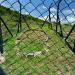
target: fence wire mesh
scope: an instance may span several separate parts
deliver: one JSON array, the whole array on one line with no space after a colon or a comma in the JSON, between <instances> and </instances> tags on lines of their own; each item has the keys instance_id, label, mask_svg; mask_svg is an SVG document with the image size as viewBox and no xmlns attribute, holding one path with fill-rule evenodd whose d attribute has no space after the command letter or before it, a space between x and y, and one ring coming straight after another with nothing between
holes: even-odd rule
<instances>
[{"instance_id":1,"label":"fence wire mesh","mask_svg":"<svg viewBox=\"0 0 75 75\"><path fill-rule=\"evenodd\" d=\"M74 56L75 50L75 11L75 0L0 0L0 53L1 51L0 58L0 67L1 65L0 71L0 75L75 75L75 54Z\"/></svg>"}]
</instances>

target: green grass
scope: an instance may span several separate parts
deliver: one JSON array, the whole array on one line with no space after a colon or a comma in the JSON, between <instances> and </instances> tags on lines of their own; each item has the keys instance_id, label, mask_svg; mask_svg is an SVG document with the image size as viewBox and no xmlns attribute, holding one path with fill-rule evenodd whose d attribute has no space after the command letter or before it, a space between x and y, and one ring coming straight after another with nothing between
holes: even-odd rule
<instances>
[{"instance_id":1,"label":"green grass","mask_svg":"<svg viewBox=\"0 0 75 75\"><path fill-rule=\"evenodd\" d=\"M43 45L42 41L34 40L32 39L31 41L30 39L26 41L25 42L20 44L19 46L20 50L22 50L24 52L30 52L41 51L43 49Z\"/></svg>"},{"instance_id":2,"label":"green grass","mask_svg":"<svg viewBox=\"0 0 75 75\"><path fill-rule=\"evenodd\" d=\"M75 73L75 64L72 68L71 73L71 75L74 75Z\"/></svg>"},{"instance_id":3,"label":"green grass","mask_svg":"<svg viewBox=\"0 0 75 75\"><path fill-rule=\"evenodd\" d=\"M72 62L74 62L75 58L73 57L75 57L71 51L69 49L59 37L60 36L56 35L54 31L50 29L49 29L47 25L45 25L41 30L45 31L47 35L51 38L48 42L50 46L49 51L49 52L44 55L40 57L36 57L30 58L23 57L16 55L16 51L15 46L16 36L13 37L13 38L6 42L5 47L4 45L5 55L6 61L0 66L3 68L7 75L28 75L26 74L31 75L39 75L37 74L44 75L42 74L47 75L59 75L57 74L61 71L60 70L64 73L64 75L68 74L67 75L70 73L68 72L74 72L70 70L68 71L67 72L68 68L67 64L71 63ZM21 48L23 46L27 46L25 47L28 49L24 49L28 51L33 51L34 48L33 48L35 44L35 50L39 50L37 48L37 46L41 46L39 48L41 49L42 48L41 45L42 43L41 42L33 41L35 42L28 46L25 45L31 44L30 43L31 41L28 42L28 40L25 44L24 42L24 45L21 44ZM72 70L72 66L68 66L71 68ZM58 73L57 69L60 69ZM20 34L19 32L18 36ZM71 64L75 64L75 63L73 63ZM40 42L41 44L39 44ZM33 49L30 49L31 48Z\"/></svg>"},{"instance_id":4,"label":"green grass","mask_svg":"<svg viewBox=\"0 0 75 75\"><path fill-rule=\"evenodd\" d=\"M43 21L42 21L38 19L37 18L34 22L33 19L36 19L30 16L26 16L27 23L28 23L31 29L34 29L43 30L47 35L50 39L49 39L47 43L48 43L50 47L48 48L49 50L46 54L41 56L42 57L35 57L29 58L23 57L20 55L16 55L16 47L15 43L17 36L21 34L23 32L28 30L27 24L26 24L23 20L22 25L23 30L19 32L22 32L18 34L17 35L16 37L16 30L17 30L16 26L16 22L15 22L8 17L6 17L10 15L8 13L7 11L7 16L6 15L2 15L3 19L6 21L7 19L11 20L7 22L7 24L12 33L13 33L14 37L10 38L8 37L11 37L10 36L6 29L5 28L5 27L2 28L5 33L6 31L8 35L3 35L3 39L5 39L9 38L10 39L4 44L5 59L7 60L2 64L0 65L3 69L7 75L58 75L59 72L59 75L61 75L61 73L65 73L62 75L68 75L72 74L74 75L75 67L71 66L74 65L75 65L75 56L70 50L67 46L61 39L58 34L57 36L55 32L55 31L50 29L47 24L44 25L42 29L40 27L41 24L43 24ZM18 47L24 50L20 50L21 52L24 51L31 52L36 50L37 51L42 49L42 45L43 45L42 41L40 41L38 42L37 40L32 42L31 40L29 41L25 41L22 45L22 42L19 46L18 44ZM70 29L70 27L68 26L66 27L65 25L64 29L69 31ZM17 19L17 18L15 15L13 19ZM13 15L14 14L18 13L13 11ZM21 48L24 47L25 47L25 49ZM4 12L5 7L3 10ZM33 42L32 43L32 44L29 43ZM54 28L55 30L55 27Z\"/></svg>"}]
</instances>

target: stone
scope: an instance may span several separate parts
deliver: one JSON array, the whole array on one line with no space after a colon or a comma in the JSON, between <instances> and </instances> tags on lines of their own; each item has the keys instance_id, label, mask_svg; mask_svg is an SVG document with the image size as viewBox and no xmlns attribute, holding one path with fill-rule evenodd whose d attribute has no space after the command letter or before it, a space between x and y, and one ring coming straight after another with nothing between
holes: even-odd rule
<instances>
[{"instance_id":1,"label":"stone","mask_svg":"<svg viewBox=\"0 0 75 75\"><path fill-rule=\"evenodd\" d=\"M43 53L40 51L36 52L34 52L34 58L35 56L39 56Z\"/></svg>"},{"instance_id":2,"label":"stone","mask_svg":"<svg viewBox=\"0 0 75 75\"><path fill-rule=\"evenodd\" d=\"M15 45L19 44L20 40L16 40L15 44L17 44Z\"/></svg>"},{"instance_id":3,"label":"stone","mask_svg":"<svg viewBox=\"0 0 75 75\"><path fill-rule=\"evenodd\" d=\"M24 53L22 54L26 56L26 57L30 56L34 56L34 53Z\"/></svg>"},{"instance_id":4,"label":"stone","mask_svg":"<svg viewBox=\"0 0 75 75\"><path fill-rule=\"evenodd\" d=\"M43 53L40 51L36 51L38 52L28 53L23 53L23 55L27 56L25 57L33 56L34 57L39 56Z\"/></svg>"},{"instance_id":5,"label":"stone","mask_svg":"<svg viewBox=\"0 0 75 75\"><path fill-rule=\"evenodd\" d=\"M0 54L0 64L4 63L5 61L5 57L4 56Z\"/></svg>"},{"instance_id":6,"label":"stone","mask_svg":"<svg viewBox=\"0 0 75 75\"><path fill-rule=\"evenodd\" d=\"M49 50L50 49L44 48L47 53Z\"/></svg>"}]
</instances>

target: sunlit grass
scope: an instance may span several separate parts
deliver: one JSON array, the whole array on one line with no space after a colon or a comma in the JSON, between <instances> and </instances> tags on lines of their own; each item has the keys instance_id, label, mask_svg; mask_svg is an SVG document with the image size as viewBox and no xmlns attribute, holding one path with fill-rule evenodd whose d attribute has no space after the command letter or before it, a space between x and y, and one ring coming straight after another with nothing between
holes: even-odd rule
<instances>
[{"instance_id":1,"label":"sunlit grass","mask_svg":"<svg viewBox=\"0 0 75 75\"><path fill-rule=\"evenodd\" d=\"M41 30L45 31L48 36L49 37L51 38L48 42L50 46L49 51L49 52L44 55L40 57L35 57L28 59L30 58L22 57L21 59L21 56L16 55L16 51L15 46L16 36L15 36L8 41L6 43L4 47L5 52L5 56L6 60L2 65L2 67L7 74L10 75L14 74L17 75L21 75L28 74L32 75L41 74L56 75L59 73L55 70L59 69L63 71L65 75L67 73L66 69L68 69L65 63L67 62L68 65L68 61L67 60L75 61L74 60L74 58L71 58L72 54L72 53L64 43L59 37L53 30L49 29L47 25L45 25ZM42 42L33 41L35 42L33 43L30 45L29 45L31 41L28 41L24 43L19 46L20 48L25 47L27 48L23 50L25 51L32 52L34 50L38 51L39 50L42 48ZM19 32L18 36L20 34ZM70 68L72 68L71 65ZM34 47L35 44L35 49ZM65 60L64 62L62 61ZM6 68L9 67L8 69ZM64 56L63 54L64 52ZM55 66L56 64L56 68ZM29 46L26 46L27 45Z\"/></svg>"}]
</instances>

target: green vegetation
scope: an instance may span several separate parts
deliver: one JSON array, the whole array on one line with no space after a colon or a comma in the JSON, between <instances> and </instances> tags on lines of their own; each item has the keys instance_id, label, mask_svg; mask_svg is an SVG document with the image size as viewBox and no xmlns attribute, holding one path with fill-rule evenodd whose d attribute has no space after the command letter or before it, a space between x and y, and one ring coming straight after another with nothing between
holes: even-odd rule
<instances>
[{"instance_id":1,"label":"green vegetation","mask_svg":"<svg viewBox=\"0 0 75 75\"><path fill-rule=\"evenodd\" d=\"M1 16L6 19L3 20L5 20L9 19L10 16L12 16L12 19L11 18L10 21L12 20L14 22L15 21L19 19L20 13L19 15L18 11L12 10L9 8L3 7L5 6L0 6L0 16ZM35 18L29 15L24 15L23 13L22 17L23 15L22 20L24 23L23 17L27 19L28 20L34 20L38 22L39 20L41 23L42 20L37 19L39 18Z\"/></svg>"},{"instance_id":2,"label":"green vegetation","mask_svg":"<svg viewBox=\"0 0 75 75\"><path fill-rule=\"evenodd\" d=\"M72 68L71 73L71 75L74 75L75 73L75 64Z\"/></svg>"},{"instance_id":3,"label":"green vegetation","mask_svg":"<svg viewBox=\"0 0 75 75\"><path fill-rule=\"evenodd\" d=\"M24 42L19 45L21 51L22 49L23 53L26 52L32 52L41 51L43 49L43 45L42 41L34 40L32 39L31 41L30 39Z\"/></svg>"},{"instance_id":4,"label":"green vegetation","mask_svg":"<svg viewBox=\"0 0 75 75\"><path fill-rule=\"evenodd\" d=\"M46 24L43 28L43 29L47 34L49 37L52 37L48 42L50 46L53 46L49 48L49 52L42 57L34 57L30 59L25 57L21 57L21 55L19 56L14 53L16 53L15 44L16 37L14 37L8 41L6 43L4 47L5 53L6 61L1 65L5 72L9 75L14 75L12 74L18 75L22 75L27 74L34 75L39 74L56 75L61 72L59 71L60 72L56 71L56 69L60 69L64 74L67 74L67 72L69 73L70 72L69 68L71 68L73 67L71 66L70 65L68 69L68 66L69 63L74 62L75 58L72 58L72 56L74 56L72 53L64 43L59 37L60 36L57 36L53 30L48 29L48 27ZM29 42L23 44L27 45L25 44L29 43L31 42ZM38 43L36 42L35 42L36 44ZM9 68L6 67L10 66L9 67ZM32 46L34 45L33 43ZM65 60L64 62L62 61ZM75 64L75 63L71 63L74 64ZM66 57L66 61L65 59ZM69 70L69 71L68 71L66 70ZM54 44L55 43L57 44ZM65 55L62 55L63 54Z\"/></svg>"},{"instance_id":5,"label":"green vegetation","mask_svg":"<svg viewBox=\"0 0 75 75\"><path fill-rule=\"evenodd\" d=\"M7 24L9 28L14 35L14 36L7 41L6 41L4 45L4 49L6 61L2 64L0 65L3 69L7 75L59 75L57 74L61 75L61 73L63 74L64 72L64 75L70 75L72 71L74 74L74 70L73 68L70 64L72 61L72 65L75 65L75 55L71 52L67 46L61 39L58 34L57 36L55 32L56 31L54 31L49 28L47 23L42 27L44 28L40 28L39 24L40 26L43 22L43 21L36 18L36 19L32 17L32 16L25 15L26 17L27 22L32 30L33 29L43 30L47 35L50 39L49 38L48 43L50 47L49 46L49 51L44 55L40 57L34 57L30 59L26 57L22 57L22 55L17 55L16 52L16 47L15 42L18 35L20 35L20 33L16 36L15 32L16 34L16 29L17 29L15 25L15 21L12 21L11 22L12 18L10 21L9 20ZM25 42L19 46L17 47L21 48L26 46L26 49L25 50L29 51L38 50L42 48L43 43L40 41L41 42L34 41L30 46L29 44L33 41L27 41ZM13 13L14 16L16 14L13 19L14 20L14 18L17 19L17 17L16 16L19 15L16 11L13 11L9 9L7 10L10 10L5 14L5 13L4 14L4 16L2 13L1 15L5 21L8 19L11 19L8 16L9 16L8 12L10 12L12 14L12 11ZM25 22L24 20L22 23L23 28L21 32L21 33L23 32L27 32L25 31L29 30L26 23ZM3 29L3 34L5 34L5 33L9 35L3 35L4 40L5 39L11 36L7 33L6 33L7 31L4 26ZM1 11L4 12L6 12L5 10L8 8L2 7L0 5L0 13ZM73 71L70 70L73 69ZM35 21L33 20L35 19Z\"/></svg>"}]
</instances>

